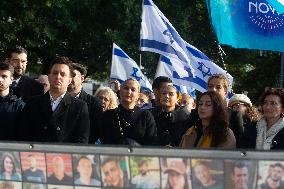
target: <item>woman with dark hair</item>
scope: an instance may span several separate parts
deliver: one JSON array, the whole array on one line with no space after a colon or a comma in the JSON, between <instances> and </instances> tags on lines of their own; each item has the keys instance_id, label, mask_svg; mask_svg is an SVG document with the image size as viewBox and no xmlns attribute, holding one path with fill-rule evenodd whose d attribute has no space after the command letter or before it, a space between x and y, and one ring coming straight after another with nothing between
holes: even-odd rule
<instances>
[{"instance_id":1,"label":"woman with dark hair","mask_svg":"<svg viewBox=\"0 0 284 189\"><path fill-rule=\"evenodd\" d=\"M168 174L167 181L167 183L164 189L190 189L189 182L188 184L188 179L187 175L186 168L185 164L181 161L172 161L168 168L163 172L167 174Z\"/></svg>"},{"instance_id":2,"label":"woman with dark hair","mask_svg":"<svg viewBox=\"0 0 284 189\"><path fill-rule=\"evenodd\" d=\"M263 114L260 120L258 121L256 126L246 130L244 134L243 143L243 148L253 148L265 150L275 149L282 150L284 149L284 120L283 116L284 110L284 93L283 89L274 89L272 88L265 91L262 96L260 102L261 100L261 110Z\"/></svg>"},{"instance_id":3,"label":"woman with dark hair","mask_svg":"<svg viewBox=\"0 0 284 189\"><path fill-rule=\"evenodd\" d=\"M188 129L184 135L180 144L181 148L189 148L193 147L202 148L221 148L232 149L236 148L236 140L234 135L232 131L228 126L228 118L226 104L224 100L219 94L214 91L209 91L202 94L198 102L198 107L197 107L199 119L196 125L192 126Z\"/></svg>"},{"instance_id":4,"label":"woman with dark hair","mask_svg":"<svg viewBox=\"0 0 284 189\"><path fill-rule=\"evenodd\" d=\"M121 144L137 146L140 145L148 145L152 144L156 139L156 125L154 119L152 115L149 111L138 108L136 106L139 95L140 89L140 85L138 81L134 79L130 78L125 81L122 85L120 89L120 105L115 109L111 110L107 110L103 115L101 129L102 130L101 137L102 144Z\"/></svg>"},{"instance_id":5,"label":"woman with dark hair","mask_svg":"<svg viewBox=\"0 0 284 189\"><path fill-rule=\"evenodd\" d=\"M9 153L4 153L2 156L1 160L0 175L0 179L3 180L14 180L18 181L22 179L21 178L20 174L16 172L15 161L14 157Z\"/></svg>"},{"instance_id":6,"label":"woman with dark hair","mask_svg":"<svg viewBox=\"0 0 284 189\"><path fill-rule=\"evenodd\" d=\"M161 107L156 107L150 110L154 116L156 122L157 128L158 144L162 146L170 146L174 147L178 146L181 140L183 135L189 127L185 122L191 113L185 108L178 106L178 98L179 94L176 88L172 85L168 85L160 89L160 103Z\"/></svg>"}]
</instances>

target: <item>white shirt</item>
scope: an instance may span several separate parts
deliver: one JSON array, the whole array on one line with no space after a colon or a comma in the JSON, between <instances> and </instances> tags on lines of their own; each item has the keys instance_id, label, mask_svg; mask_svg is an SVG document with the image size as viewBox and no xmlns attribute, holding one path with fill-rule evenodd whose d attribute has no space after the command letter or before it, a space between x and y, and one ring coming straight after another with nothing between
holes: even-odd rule
<instances>
[{"instance_id":1,"label":"white shirt","mask_svg":"<svg viewBox=\"0 0 284 189\"><path fill-rule=\"evenodd\" d=\"M63 98L65 96L66 92L64 94L59 97L55 100L53 100L53 99L50 93L49 92L51 103L52 110L54 113L55 109L56 109Z\"/></svg>"}]
</instances>

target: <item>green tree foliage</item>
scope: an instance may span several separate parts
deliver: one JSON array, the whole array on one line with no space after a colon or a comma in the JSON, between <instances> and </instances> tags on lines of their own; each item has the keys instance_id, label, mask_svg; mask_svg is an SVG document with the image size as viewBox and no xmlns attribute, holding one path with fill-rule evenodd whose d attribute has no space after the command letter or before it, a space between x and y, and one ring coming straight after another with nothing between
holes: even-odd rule
<instances>
[{"instance_id":1,"label":"green tree foliage","mask_svg":"<svg viewBox=\"0 0 284 189\"><path fill-rule=\"evenodd\" d=\"M138 62L141 54L144 71L149 78L153 78L159 57L160 56L151 52L139 52L139 44L142 4L142 0L42 0L38 1L34 0L19 0L15 1L0 1L1 10L0 11L0 50L4 59L4 52L9 46L18 44L24 46L29 52L29 70L46 72L49 62L57 55L64 55L69 57L74 61L79 62L88 66L90 75L95 79L107 79L110 71L111 61L112 43L114 42L122 48L131 57ZM193 1L183 0L154 0L155 3L170 21L184 39L201 50L217 64L226 69L235 78L234 92L248 91L250 97L256 100L266 86L277 87L280 63L279 53L266 52L265 56L260 56L259 51L255 51L240 49L236 49L226 46L221 46L226 53L223 57L224 62L222 61L219 51L216 37L212 29L204 0L197 0Z\"/></svg>"}]
</instances>

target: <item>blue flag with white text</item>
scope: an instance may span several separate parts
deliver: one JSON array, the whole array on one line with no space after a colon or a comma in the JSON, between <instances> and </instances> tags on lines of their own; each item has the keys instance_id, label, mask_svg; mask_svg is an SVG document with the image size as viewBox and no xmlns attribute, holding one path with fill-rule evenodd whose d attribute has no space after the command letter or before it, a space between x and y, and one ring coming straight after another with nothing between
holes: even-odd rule
<instances>
[{"instance_id":1,"label":"blue flag with white text","mask_svg":"<svg viewBox=\"0 0 284 189\"><path fill-rule=\"evenodd\" d=\"M113 48L112 61L110 78L113 79L119 80L121 83L129 78L133 78L137 80L140 84L141 85L141 89L148 92L152 92L152 86L139 67L136 62L132 59L118 46L114 43L113 44Z\"/></svg>"},{"instance_id":2,"label":"blue flag with white text","mask_svg":"<svg viewBox=\"0 0 284 189\"><path fill-rule=\"evenodd\" d=\"M282 11L284 3L284 0L239 0L235 1L231 0L206 0L207 2L209 12L214 30L218 38L219 43L229 45L236 48L258 49L263 50L268 50L284 52L284 15L279 13L277 10Z\"/></svg>"},{"instance_id":3,"label":"blue flag with white text","mask_svg":"<svg viewBox=\"0 0 284 189\"><path fill-rule=\"evenodd\" d=\"M143 51L148 51L175 58L179 60L188 67L191 68L191 64L190 60L186 51L186 46L183 40L175 29L169 21L158 8L153 2L152 0L144 0L143 3L142 18L140 36L140 49ZM194 75L194 70L190 69L191 74Z\"/></svg>"}]
</instances>

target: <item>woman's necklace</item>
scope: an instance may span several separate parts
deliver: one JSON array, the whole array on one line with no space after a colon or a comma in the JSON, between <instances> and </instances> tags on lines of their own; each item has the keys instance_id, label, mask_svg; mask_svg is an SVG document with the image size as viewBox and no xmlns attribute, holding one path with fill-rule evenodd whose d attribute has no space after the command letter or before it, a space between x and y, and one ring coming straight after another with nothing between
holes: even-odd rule
<instances>
[{"instance_id":1,"label":"woman's necklace","mask_svg":"<svg viewBox=\"0 0 284 189\"><path fill-rule=\"evenodd\" d=\"M121 108L119 107L118 107L116 112L117 114L118 123L119 129L121 136L124 136L124 128L127 128L131 126L131 123L127 121L124 118L122 114Z\"/></svg>"}]
</instances>

